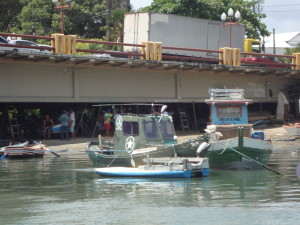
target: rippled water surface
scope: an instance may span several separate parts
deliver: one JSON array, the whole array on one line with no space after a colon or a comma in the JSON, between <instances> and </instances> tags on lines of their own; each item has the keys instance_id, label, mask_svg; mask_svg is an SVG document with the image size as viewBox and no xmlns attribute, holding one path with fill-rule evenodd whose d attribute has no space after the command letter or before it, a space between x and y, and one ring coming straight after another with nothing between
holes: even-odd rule
<instances>
[{"instance_id":1,"label":"rippled water surface","mask_svg":"<svg viewBox=\"0 0 300 225\"><path fill-rule=\"evenodd\" d=\"M210 176L206 178L184 179L130 179L102 178L92 173L93 165L84 152L58 152L62 157L57 157L47 153L44 158L38 159L6 160L0 161L0 200L0 224L157 224L220 224L224 225L261 224L294 224L300 224L300 183L297 175L297 167L300 160L300 140L284 142L274 142L275 148L268 165L273 169L281 172L285 176L279 176L269 170L243 171L229 171L213 170Z\"/></svg>"}]
</instances>

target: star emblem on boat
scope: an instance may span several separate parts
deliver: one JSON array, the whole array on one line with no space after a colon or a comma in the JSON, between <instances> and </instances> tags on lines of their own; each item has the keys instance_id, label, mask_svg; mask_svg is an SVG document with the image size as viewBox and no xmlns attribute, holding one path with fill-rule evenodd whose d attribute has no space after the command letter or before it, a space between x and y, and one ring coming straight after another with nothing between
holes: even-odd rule
<instances>
[{"instance_id":1,"label":"star emblem on boat","mask_svg":"<svg viewBox=\"0 0 300 225\"><path fill-rule=\"evenodd\" d=\"M131 153L133 150L135 146L135 141L134 137L130 136L126 139L125 146L125 150L129 153Z\"/></svg>"},{"instance_id":2,"label":"star emblem on boat","mask_svg":"<svg viewBox=\"0 0 300 225\"><path fill-rule=\"evenodd\" d=\"M116 128L117 130L121 130L122 128L122 123L123 121L122 116L118 116L116 119Z\"/></svg>"}]
</instances>

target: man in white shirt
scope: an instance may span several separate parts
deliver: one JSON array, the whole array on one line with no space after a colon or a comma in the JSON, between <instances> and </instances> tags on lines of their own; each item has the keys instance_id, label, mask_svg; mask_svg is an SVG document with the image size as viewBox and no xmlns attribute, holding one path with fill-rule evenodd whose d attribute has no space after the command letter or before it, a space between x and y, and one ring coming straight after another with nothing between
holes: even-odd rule
<instances>
[{"instance_id":1,"label":"man in white shirt","mask_svg":"<svg viewBox=\"0 0 300 225\"><path fill-rule=\"evenodd\" d=\"M69 109L69 111L68 115L70 119L70 126L71 138L74 139L76 138L75 131L75 112L71 109Z\"/></svg>"}]
</instances>

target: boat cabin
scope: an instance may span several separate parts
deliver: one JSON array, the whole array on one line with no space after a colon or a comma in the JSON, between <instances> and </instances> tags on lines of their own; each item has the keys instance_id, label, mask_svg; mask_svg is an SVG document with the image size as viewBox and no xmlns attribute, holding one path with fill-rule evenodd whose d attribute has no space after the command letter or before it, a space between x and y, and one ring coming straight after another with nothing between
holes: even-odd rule
<instances>
[{"instance_id":1,"label":"boat cabin","mask_svg":"<svg viewBox=\"0 0 300 225\"><path fill-rule=\"evenodd\" d=\"M211 105L210 110L211 124L215 125L234 124L248 124L248 112L247 108L248 104L252 103L252 100L246 99L244 97L244 89L209 89L210 99L205 100L207 104Z\"/></svg>"},{"instance_id":2,"label":"boat cabin","mask_svg":"<svg viewBox=\"0 0 300 225\"><path fill-rule=\"evenodd\" d=\"M134 149L138 149L169 144L177 144L177 139L174 128L173 123L172 117L167 115L162 114L158 116L154 115L121 115L116 118L115 125L115 129L113 147L114 150L123 150L125 149L127 153L131 153Z\"/></svg>"},{"instance_id":3,"label":"boat cabin","mask_svg":"<svg viewBox=\"0 0 300 225\"><path fill-rule=\"evenodd\" d=\"M210 99L205 99L206 103L210 105L210 124L215 126L217 131L221 132L223 135L223 139L229 138L233 137L237 135L238 127L244 127L244 136L251 137L252 135L252 129L253 125L248 123L248 110L247 106L253 102L253 101L249 99L245 99L244 90L242 89L209 89Z\"/></svg>"}]
</instances>

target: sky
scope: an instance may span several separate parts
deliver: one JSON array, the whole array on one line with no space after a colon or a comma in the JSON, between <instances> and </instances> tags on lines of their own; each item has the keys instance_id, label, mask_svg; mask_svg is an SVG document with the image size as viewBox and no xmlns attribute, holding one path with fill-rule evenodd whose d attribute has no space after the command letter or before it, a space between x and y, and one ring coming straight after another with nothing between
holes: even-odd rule
<instances>
[{"instance_id":1,"label":"sky","mask_svg":"<svg viewBox=\"0 0 300 225\"><path fill-rule=\"evenodd\" d=\"M300 13L300 0L264 0L263 11L268 17L262 20L267 26L267 28L271 33L274 28L276 33L291 32L300 32L300 25L299 21ZM139 9L139 8L147 6L151 4L152 0L131 0L131 4L133 5L134 9Z\"/></svg>"}]
</instances>

